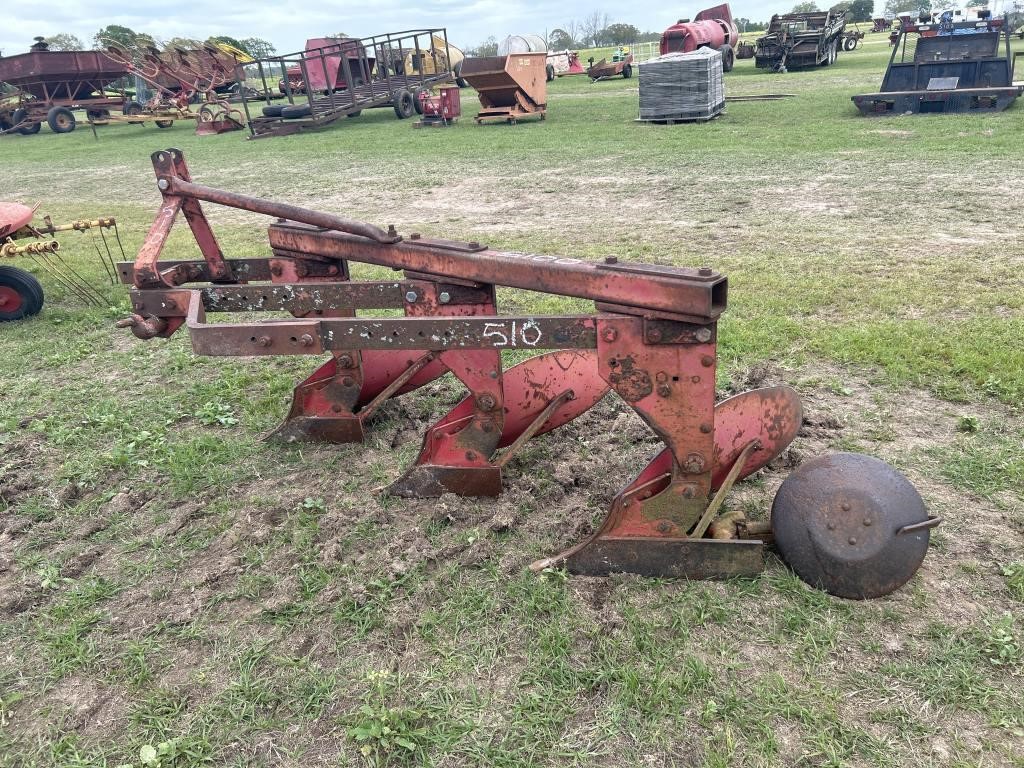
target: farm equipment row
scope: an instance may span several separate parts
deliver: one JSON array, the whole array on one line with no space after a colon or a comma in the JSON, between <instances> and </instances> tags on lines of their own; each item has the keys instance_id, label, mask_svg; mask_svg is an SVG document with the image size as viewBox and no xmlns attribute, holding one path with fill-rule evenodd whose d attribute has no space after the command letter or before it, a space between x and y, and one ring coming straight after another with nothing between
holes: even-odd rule
<instances>
[{"instance_id":1,"label":"farm equipment row","mask_svg":"<svg viewBox=\"0 0 1024 768\"><path fill-rule=\"evenodd\" d=\"M94 239L94 247L111 283L116 281L116 265L104 230L112 229L122 258L124 254L115 219L109 217L79 220L56 226L48 215L41 224L32 224L36 209L19 204L0 202L0 262L17 257L28 258L51 275L56 282L88 304L101 307L109 305L107 300L67 261L59 254L60 244L52 236L60 232L99 230L103 249ZM0 263L0 322L16 320L38 314L44 304L44 292L41 284L32 273L11 265Z\"/></svg>"},{"instance_id":2,"label":"farm equipment row","mask_svg":"<svg viewBox=\"0 0 1024 768\"><path fill-rule=\"evenodd\" d=\"M398 119L409 118L421 109L422 95L434 86L450 82L462 82L463 53L448 43L446 29L411 30L361 38L316 38L308 40L304 50L289 55L268 57L255 62L262 85L263 98L253 98L243 91L243 107L252 138L283 135L322 128L343 117L357 118L364 109L393 108ZM278 90L288 98L287 105L273 105L270 96L276 77Z\"/></svg>"},{"instance_id":3,"label":"farm equipment row","mask_svg":"<svg viewBox=\"0 0 1024 768\"><path fill-rule=\"evenodd\" d=\"M710 578L759 573L772 532L784 556L803 578L836 594L861 598L885 594L906 582L922 562L933 525L912 485L881 461L842 453L809 462L786 480L776 499L771 526L722 509L732 484L765 466L787 448L803 422L797 392L783 385L746 392L715 404L718 319L727 306L727 278L710 268L680 268L491 250L482 244L409 235L344 218L193 183L182 153L172 148L152 155L162 204L135 262L119 265L121 279L131 285L132 316L120 323L140 338L168 337L186 327L196 353L215 356L330 355L295 391L291 411L275 434L279 439L358 443L387 399L408 393L450 372L470 393L428 430L414 465L391 484L387 492L400 497L495 496L502 490L502 472L530 440L580 416L613 390L667 445L613 501L607 518L590 538L532 566L597 575L623 570L647 575ZM277 217L269 229L271 257L234 259L224 255L200 205L202 201ZM496 285L595 301L592 313L548 316L499 313ZM192 261L160 259L179 212L184 214L204 258ZM384 281L350 280L350 261L389 267L405 275ZM502 352L551 350L504 369ZM207 322L209 313L244 313L236 322ZM252 321L250 313L288 312L293 318ZM398 310L402 316L365 316L367 310Z\"/></svg>"}]
</instances>

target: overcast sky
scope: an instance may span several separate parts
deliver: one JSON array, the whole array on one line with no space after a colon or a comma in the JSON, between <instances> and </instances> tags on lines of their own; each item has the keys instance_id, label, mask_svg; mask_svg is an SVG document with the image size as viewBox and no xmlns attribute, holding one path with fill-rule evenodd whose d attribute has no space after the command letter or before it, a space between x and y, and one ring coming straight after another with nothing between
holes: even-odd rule
<instances>
[{"instance_id":1,"label":"overcast sky","mask_svg":"<svg viewBox=\"0 0 1024 768\"><path fill-rule=\"evenodd\" d=\"M34 37L72 32L91 48L93 35L104 25L117 24L164 39L175 37L201 38L224 34L237 38L258 37L270 40L281 54L303 49L306 38L343 32L356 37L420 27L447 27L451 43L469 48L492 35L499 40L510 34L532 33L541 35L574 19L579 21L596 10L607 12L612 22L632 23L643 31L660 31L681 17L692 17L701 7L687 3L658 0L635 5L610 1L605 6L584 0L522 0L419 0L415 2L342 2L335 0L300 3L260 0L241 3L188 0L138 0L130 1L94 0L86 4L78 0L11 0L5 2L4 21L0 26L0 50L5 55L26 52ZM797 0L738 0L732 4L734 16L766 21L773 13L788 11Z\"/></svg>"}]
</instances>

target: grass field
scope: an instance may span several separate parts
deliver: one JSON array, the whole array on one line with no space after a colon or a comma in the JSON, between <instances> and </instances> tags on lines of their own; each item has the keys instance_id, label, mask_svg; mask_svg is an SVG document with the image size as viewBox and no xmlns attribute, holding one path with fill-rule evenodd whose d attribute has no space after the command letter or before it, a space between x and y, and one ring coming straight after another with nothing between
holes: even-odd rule
<instances>
[{"instance_id":1,"label":"grass field","mask_svg":"<svg viewBox=\"0 0 1024 768\"><path fill-rule=\"evenodd\" d=\"M503 249L717 268L730 277L730 306L719 327L721 392L787 381L804 396L805 425L782 465L830 450L857 450L882 457L906 472L943 523L919 575L891 597L865 603L842 601L806 586L773 557L763 577L715 583L529 574L526 564L580 539L660 446L626 406L610 398L573 424L536 440L510 466L500 500L398 500L375 493L415 457L421 432L462 396L447 379L387 404L363 446L284 446L260 440L285 414L293 385L313 369L313 360L197 358L185 337L143 343L112 326L128 309L123 288L104 286L110 309L88 309L42 274L49 301L38 319L0 327L0 766L333 766L340 765L527 766L1023 766L1024 751L1024 104L998 115L861 118L849 96L878 89L888 52L882 34L825 70L769 76L742 60L726 80L728 94L791 93L788 100L734 103L713 123L669 127L637 124L637 82L563 78L552 84L545 123L420 130L380 109L313 135L247 142L240 133L197 138L189 125L106 128L0 139L0 198L41 205L54 219L114 214L129 256L138 248L160 202L148 155L169 146L181 148L200 182L438 236L479 240ZM215 208L209 214L226 254L265 254L266 220ZM763 518L788 469L779 465L739 485L727 504ZM586 309L582 303L504 291L505 308L532 312ZM102 283L88 234L62 236L65 256ZM165 255L191 257L195 249L181 224Z\"/></svg>"}]
</instances>

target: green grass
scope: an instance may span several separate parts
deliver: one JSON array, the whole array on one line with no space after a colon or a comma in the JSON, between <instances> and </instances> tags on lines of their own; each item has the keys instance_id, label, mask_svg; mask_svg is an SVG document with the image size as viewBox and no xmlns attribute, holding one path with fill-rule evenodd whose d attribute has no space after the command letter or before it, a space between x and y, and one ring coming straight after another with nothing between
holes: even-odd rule
<instances>
[{"instance_id":1,"label":"green grass","mask_svg":"<svg viewBox=\"0 0 1024 768\"><path fill-rule=\"evenodd\" d=\"M401 429L440 417L462 395L447 381L387 405L362 446L284 446L263 442L313 360L197 358L183 336L143 344L112 326L128 307L122 287L101 287L110 308L87 309L41 272L49 300L40 318L0 328L0 642L12 664L0 665L0 766L138 766L143 748L157 749L164 767L219 765L867 765L1020 764L1024 501L1020 434L1024 379L1024 281L1020 273L1024 106L990 116L861 118L848 97L878 88L888 51L880 34L829 69L779 76L740 61L726 81L729 94L793 93L787 101L730 103L727 114L708 124L668 127L636 124L637 82L561 78L550 86L548 119L541 124L417 130L382 109L310 135L246 142L241 134L196 138L188 125L109 128L0 139L5 198L37 203L56 219L114 214L129 255L139 246L160 202L148 155L171 145L182 149L198 181L416 231L516 250L718 268L730 277L730 305L720 326L721 383L770 359L808 395L807 414L839 413L844 428L800 438L804 452L849 446L883 455L911 475L932 510L945 516L922 574L893 597L858 605L810 589L772 558L764 578L711 583L526 573L525 564L593 525L642 452L627 433L601 444L602 419L535 442L512 464L504 500L408 501L374 493L414 458L419 438L391 445ZM266 220L207 208L225 254L264 255ZM588 311L587 303L502 289L501 306L523 312ZM98 284L103 278L88 235L61 237L64 255ZM737 488L741 507L766 517L777 473ZM167 258L195 253L182 224L168 242ZM515 514L508 531L487 527L496 509ZM555 470L577 472L579 485L567 487ZM358 277L390 275L388 270L356 267ZM475 111L473 92L463 92L464 111Z\"/></svg>"}]
</instances>

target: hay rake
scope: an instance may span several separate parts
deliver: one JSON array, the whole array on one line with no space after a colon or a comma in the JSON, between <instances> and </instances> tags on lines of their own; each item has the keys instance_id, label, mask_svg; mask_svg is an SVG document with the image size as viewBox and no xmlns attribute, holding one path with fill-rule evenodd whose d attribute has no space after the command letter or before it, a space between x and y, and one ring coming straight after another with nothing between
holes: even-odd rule
<instances>
[{"instance_id":1,"label":"hay rake","mask_svg":"<svg viewBox=\"0 0 1024 768\"><path fill-rule=\"evenodd\" d=\"M433 497L449 492L472 497L500 494L503 468L530 439L572 421L612 391L638 413L667 446L613 501L607 519L589 539L559 554L536 562L533 568L562 567L585 575L627 571L646 575L716 578L760 572L771 531L766 524L720 514L728 489L784 452L802 423L800 397L788 386L758 389L715 403L717 320L727 304L727 278L710 268L690 269L498 251L477 243L408 236L357 221L195 184L180 151L171 148L152 155L163 203L134 263L120 264L121 279L131 285L132 316L119 323L140 338L167 337L187 327L195 352L206 355L330 355L327 361L295 389L291 411L274 435L282 440L362 441L369 420L386 399L408 393L450 371L470 393L426 432L417 460L386 490L397 497ZM794 511L776 508L774 518L790 520L810 503L830 512L797 530L825 531L807 545L816 553L845 537L836 555L853 598L885 594L908 580L922 561L933 524L921 504L894 504L877 494L879 474L848 472L841 453L795 496ZM226 259L203 213L202 201L278 217L269 227L270 258ZM499 313L495 285L596 301L593 314L543 315ZM161 251L179 212L184 214L204 259L161 262ZM405 276L389 281L350 280L351 261L390 267ZM293 318L233 323L207 322L207 314L267 312L289 312ZM861 574L858 563L898 543L911 554ZM800 575L837 594L830 562ZM502 350L550 350L504 369ZM402 317L359 316L360 310L402 310ZM868 518L883 535L870 543Z\"/></svg>"}]
</instances>

